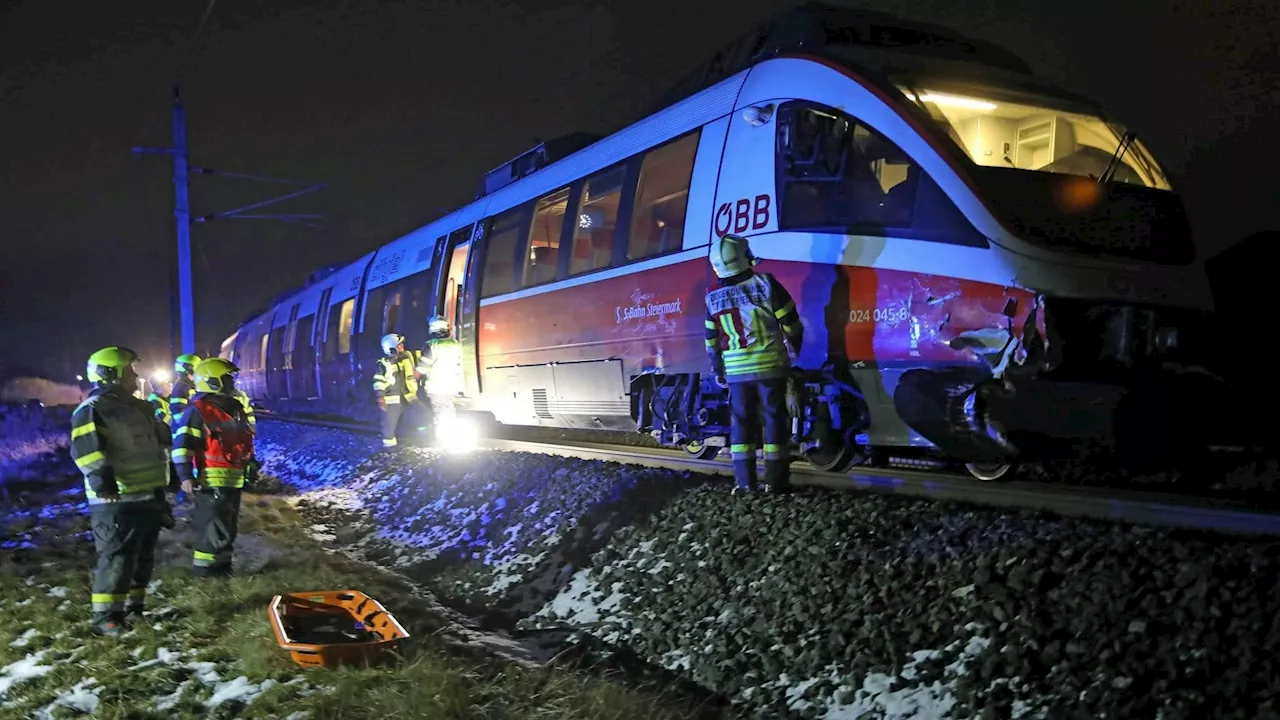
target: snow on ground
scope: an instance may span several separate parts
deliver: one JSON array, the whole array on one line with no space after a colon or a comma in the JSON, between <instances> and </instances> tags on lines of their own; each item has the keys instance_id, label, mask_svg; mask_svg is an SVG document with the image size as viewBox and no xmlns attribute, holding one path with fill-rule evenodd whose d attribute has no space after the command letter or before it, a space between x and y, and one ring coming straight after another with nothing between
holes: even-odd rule
<instances>
[{"instance_id":1,"label":"snow on ground","mask_svg":"<svg viewBox=\"0 0 1280 720\"><path fill-rule=\"evenodd\" d=\"M377 440L339 431L316 430L275 423L262 427L258 449L266 472L283 478L299 490L298 506L334 513L332 522L315 522L308 533L318 540L352 546L369 556L407 571L432 561L449 563L452 569L443 576L429 572L454 593L478 603L502 602L531 612L553 595L560 581L607 539L610 529L630 523L632 510L642 515L656 502L644 495L668 495L685 480L684 474L640 469L621 474L610 472L606 463L583 463L570 467L550 457L478 449L464 454L409 448L370 457ZM366 519L363 526L352 515Z\"/></svg>"},{"instance_id":2,"label":"snow on ground","mask_svg":"<svg viewBox=\"0 0 1280 720\"><path fill-rule=\"evenodd\" d=\"M19 712L24 717L42 720L73 714L93 715L98 711L103 688L112 684L106 676L91 677L84 673L87 645L65 648L66 631L49 637L20 620L8 638L0 631L0 649L27 653L0 668L0 709ZM306 682L301 675L285 683L270 679L252 683L242 672L238 660L215 662L201 659L194 649L161 647L149 651L137 629L129 631L120 640L135 661L116 672L150 674L150 684L165 689L150 701L152 710L163 715L183 711L195 704L209 710L230 704L249 704L266 695L284 692L297 697L333 690ZM55 500L30 508L8 506L0 517L0 540L4 550L44 548L57 533L61 542L77 539L64 528L81 524L86 509L81 488L74 485L61 492L49 492ZM75 472L64 452L52 457L39 454L60 446L55 442L41 445L38 426L20 430L37 435L35 444L8 436L0 447L41 448L35 455L10 452L0 456L12 477L25 479L64 478ZM0 598L0 612L64 612L71 609L72 590L65 585L42 582L39 570L19 580L27 598ZM176 612L172 606L163 605L163 581L155 578L148 586L151 609L145 614L153 623L150 630L165 632L166 624L158 621ZM31 689L31 685L50 676L57 678L60 687ZM52 561L39 564L40 569L58 566ZM79 541L89 542L88 532L80 533ZM173 679L175 672L188 677L180 682ZM27 692L35 692L42 700L27 697ZM5 426L6 431L15 432L12 423ZM180 635L169 638L181 642Z\"/></svg>"},{"instance_id":3,"label":"snow on ground","mask_svg":"<svg viewBox=\"0 0 1280 720\"><path fill-rule=\"evenodd\" d=\"M51 664L42 664L42 662L49 653L43 650L29 654L23 658L0 668L0 700L4 699L12 688L21 683L31 679L41 677L53 671L55 667Z\"/></svg>"},{"instance_id":4,"label":"snow on ground","mask_svg":"<svg viewBox=\"0 0 1280 720\"><path fill-rule=\"evenodd\" d=\"M62 423L62 414L56 411L36 410L0 406L0 486L7 480L20 479L35 479L39 476L31 472L31 466L44 456L55 453L67 447L69 441L68 426Z\"/></svg>"}]
</instances>

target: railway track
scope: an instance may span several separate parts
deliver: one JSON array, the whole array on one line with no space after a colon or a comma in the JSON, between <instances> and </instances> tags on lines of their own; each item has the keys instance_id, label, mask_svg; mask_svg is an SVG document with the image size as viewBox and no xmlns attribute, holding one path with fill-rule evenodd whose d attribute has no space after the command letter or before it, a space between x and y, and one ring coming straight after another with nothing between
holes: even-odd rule
<instances>
[{"instance_id":1,"label":"railway track","mask_svg":"<svg viewBox=\"0 0 1280 720\"><path fill-rule=\"evenodd\" d=\"M792 482L799 487L816 487L846 491L865 491L1008 508L1036 510L1063 515L1150 525L1227 533L1236 535L1280 537L1280 513L1249 508L1245 503L1177 494L1018 481L986 482L964 475L943 472L859 467L841 473L818 470L800 459L792 466ZM493 449L642 465L647 467L732 476L732 463L723 458L697 459L679 450L575 441L538 442L482 437L477 444ZM304 418L261 412L259 419L328 428L377 435L378 429L372 424Z\"/></svg>"}]
</instances>

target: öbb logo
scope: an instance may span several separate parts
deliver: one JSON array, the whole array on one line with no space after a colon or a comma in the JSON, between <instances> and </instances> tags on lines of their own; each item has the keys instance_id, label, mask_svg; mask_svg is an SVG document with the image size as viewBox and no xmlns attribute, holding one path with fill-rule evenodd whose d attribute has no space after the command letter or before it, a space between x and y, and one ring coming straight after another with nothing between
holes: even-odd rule
<instances>
[{"instance_id":1,"label":"\u00f6bb logo","mask_svg":"<svg viewBox=\"0 0 1280 720\"><path fill-rule=\"evenodd\" d=\"M715 215L715 233L718 238L730 232L741 233L749 230L758 230L767 226L770 220L771 198L768 194L760 194L751 199L741 199L720 204Z\"/></svg>"}]
</instances>

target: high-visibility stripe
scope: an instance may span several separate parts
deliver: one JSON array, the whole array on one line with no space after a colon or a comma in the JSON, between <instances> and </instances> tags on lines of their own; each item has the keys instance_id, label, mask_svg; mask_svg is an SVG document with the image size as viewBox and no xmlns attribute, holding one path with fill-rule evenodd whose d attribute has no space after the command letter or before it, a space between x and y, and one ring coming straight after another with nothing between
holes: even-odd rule
<instances>
[{"instance_id":1,"label":"high-visibility stripe","mask_svg":"<svg viewBox=\"0 0 1280 720\"><path fill-rule=\"evenodd\" d=\"M127 596L126 594L96 593L91 593L91 600L92 610L95 612L117 612L123 610Z\"/></svg>"},{"instance_id":2,"label":"high-visibility stripe","mask_svg":"<svg viewBox=\"0 0 1280 720\"><path fill-rule=\"evenodd\" d=\"M174 448L171 452L171 458L175 460L175 462L180 458L185 458L191 456L192 450L185 448Z\"/></svg>"},{"instance_id":3,"label":"high-visibility stripe","mask_svg":"<svg viewBox=\"0 0 1280 720\"><path fill-rule=\"evenodd\" d=\"M754 455L756 449L754 444L748 443L732 443L730 447L731 456L735 459L745 459Z\"/></svg>"},{"instance_id":4,"label":"high-visibility stripe","mask_svg":"<svg viewBox=\"0 0 1280 720\"><path fill-rule=\"evenodd\" d=\"M125 493L109 499L96 496L96 495L88 497L88 503L92 505L113 503L114 502L130 503L151 501L154 500L154 494L150 492L140 492L138 493Z\"/></svg>"},{"instance_id":5,"label":"high-visibility stripe","mask_svg":"<svg viewBox=\"0 0 1280 720\"><path fill-rule=\"evenodd\" d=\"M763 446L763 452L766 459L779 459L783 457L782 450L782 446L777 444L765 443Z\"/></svg>"},{"instance_id":6,"label":"high-visibility stripe","mask_svg":"<svg viewBox=\"0 0 1280 720\"><path fill-rule=\"evenodd\" d=\"M739 349L742 345L742 339L733 323L732 318L727 314L720 316L720 324L723 331L728 338L729 349Z\"/></svg>"},{"instance_id":7,"label":"high-visibility stripe","mask_svg":"<svg viewBox=\"0 0 1280 720\"><path fill-rule=\"evenodd\" d=\"M388 396L383 398L385 404L400 404L401 400L400 396L396 395Z\"/></svg>"},{"instance_id":8,"label":"high-visibility stripe","mask_svg":"<svg viewBox=\"0 0 1280 720\"><path fill-rule=\"evenodd\" d=\"M383 447L394 447L398 444L398 440L396 438L392 438L388 439L384 438L382 441Z\"/></svg>"},{"instance_id":9,"label":"high-visibility stripe","mask_svg":"<svg viewBox=\"0 0 1280 720\"><path fill-rule=\"evenodd\" d=\"M75 460L76 465L82 470L89 470L101 463L105 463L105 454L101 451L95 451Z\"/></svg>"},{"instance_id":10,"label":"high-visibility stripe","mask_svg":"<svg viewBox=\"0 0 1280 720\"><path fill-rule=\"evenodd\" d=\"M97 427L95 422L90 422L88 423L77 427L72 430L70 438L73 440L77 438L97 431Z\"/></svg>"},{"instance_id":11,"label":"high-visibility stripe","mask_svg":"<svg viewBox=\"0 0 1280 720\"><path fill-rule=\"evenodd\" d=\"M781 308L775 311L774 314L775 318L781 321L788 314L796 311L796 307L793 300Z\"/></svg>"},{"instance_id":12,"label":"high-visibility stripe","mask_svg":"<svg viewBox=\"0 0 1280 720\"><path fill-rule=\"evenodd\" d=\"M177 430L175 434L185 434L195 438L203 437L203 433L201 429L188 426L182 426Z\"/></svg>"}]
</instances>

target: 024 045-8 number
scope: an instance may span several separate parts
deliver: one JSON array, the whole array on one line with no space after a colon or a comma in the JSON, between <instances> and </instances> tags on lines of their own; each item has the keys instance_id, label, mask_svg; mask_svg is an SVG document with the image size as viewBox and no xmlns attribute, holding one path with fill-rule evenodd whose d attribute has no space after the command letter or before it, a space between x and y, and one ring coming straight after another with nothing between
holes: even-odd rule
<instances>
[{"instance_id":1,"label":"024 045-8 number","mask_svg":"<svg viewBox=\"0 0 1280 720\"><path fill-rule=\"evenodd\" d=\"M855 324L873 322L899 322L908 319L910 314L906 307L887 307L889 308L855 309L849 311L848 320L849 324Z\"/></svg>"}]
</instances>

